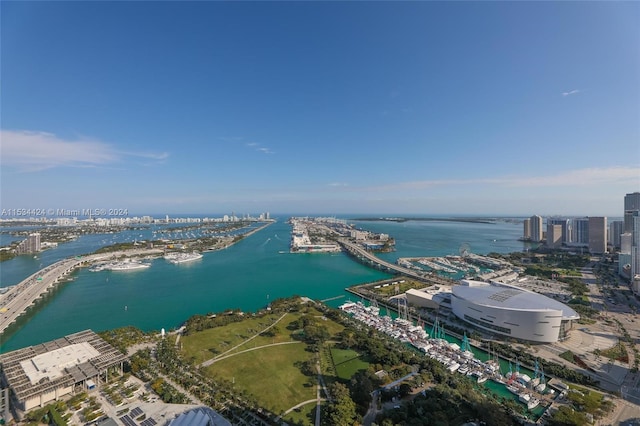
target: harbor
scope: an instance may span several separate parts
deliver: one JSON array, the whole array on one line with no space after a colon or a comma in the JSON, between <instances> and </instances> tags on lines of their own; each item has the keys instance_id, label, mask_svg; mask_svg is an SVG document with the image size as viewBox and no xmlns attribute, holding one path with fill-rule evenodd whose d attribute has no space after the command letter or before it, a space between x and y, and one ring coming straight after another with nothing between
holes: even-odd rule
<instances>
[{"instance_id":1,"label":"harbor","mask_svg":"<svg viewBox=\"0 0 640 426\"><path fill-rule=\"evenodd\" d=\"M445 331L444 326L437 320L432 324L429 334L425 328L425 323L411 321L406 313L400 312L394 317L388 307L386 315L381 315L381 310L376 303L366 306L362 301L354 302L348 301L338 307L360 322L404 343L413 347L417 351L442 364L449 373L464 375L486 390L501 397L517 401L526 411L525 416L535 421L541 417L556 397L555 391L547 386L544 373L538 368L533 372L520 366L516 361L515 365L508 361L501 359L496 355L471 345L470 340L464 335L458 338Z\"/></svg>"},{"instance_id":2,"label":"harbor","mask_svg":"<svg viewBox=\"0 0 640 426\"><path fill-rule=\"evenodd\" d=\"M194 314L222 310L231 305L246 310L255 310L265 305L267 294L271 299L298 293L320 300L342 296L343 300L328 302L335 308L350 295L344 290L355 284L371 282L392 277L389 273L369 267L345 254L310 256L281 255L280 251L289 252L291 226L280 220L251 236L243 238L227 248L207 255L201 261L191 262L189 268L178 268L163 259L152 260L152 267L130 274L103 271L95 273L82 268L69 275L75 279L46 303L46 316L43 309L32 309L28 321L3 334L3 346L6 350L27 346L75 332L82 327L101 330L133 325L145 330L178 327L184 319ZM366 223L378 232L391 234L400 242L408 241L412 247L421 244L419 252L430 256L457 251L461 241L468 241L477 252L520 250L524 244L516 240L521 228L507 222L496 225L462 223L450 230L449 223L427 222L428 223ZM126 230L116 234L90 234L41 253L38 260L24 255L2 263L0 274L3 288L22 282L27 277L59 261L99 249L105 244L145 240L150 241L159 227L141 230ZM425 246L425 230L432 239L445 235L450 245L434 251ZM394 264L396 257L418 256L415 249L408 250L400 243L395 253L381 253L380 257L391 257L388 262ZM512 235L511 244L500 248L492 240L498 236ZM473 237L486 228L493 233L484 245ZM256 285L257 276L262 277ZM126 304L129 311L122 310Z\"/></svg>"}]
</instances>

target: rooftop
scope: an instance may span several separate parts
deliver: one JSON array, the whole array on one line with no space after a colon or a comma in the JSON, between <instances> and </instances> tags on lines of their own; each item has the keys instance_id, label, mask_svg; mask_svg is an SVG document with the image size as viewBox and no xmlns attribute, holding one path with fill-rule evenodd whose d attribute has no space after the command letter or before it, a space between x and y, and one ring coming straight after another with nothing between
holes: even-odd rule
<instances>
[{"instance_id":1,"label":"rooftop","mask_svg":"<svg viewBox=\"0 0 640 426\"><path fill-rule=\"evenodd\" d=\"M575 320L579 319L579 315L573 309L566 305L553 299L537 293L501 283L494 283L490 284L477 281L463 280L461 284L453 287L453 294L458 297L463 299L470 300L479 305L515 310L539 311L550 310L561 311L564 320Z\"/></svg>"},{"instance_id":2,"label":"rooftop","mask_svg":"<svg viewBox=\"0 0 640 426\"><path fill-rule=\"evenodd\" d=\"M8 384L20 400L24 400L46 392L50 392L59 387L65 387L96 376L107 368L118 364L126 359L125 355L102 339L94 331L86 330L55 340L9 352L0 355L0 363Z\"/></svg>"}]
</instances>

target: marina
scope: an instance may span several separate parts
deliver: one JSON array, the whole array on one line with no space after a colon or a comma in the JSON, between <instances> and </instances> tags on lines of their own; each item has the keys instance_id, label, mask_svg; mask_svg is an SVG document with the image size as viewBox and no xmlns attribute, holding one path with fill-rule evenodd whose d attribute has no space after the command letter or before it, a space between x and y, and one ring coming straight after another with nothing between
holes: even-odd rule
<instances>
[{"instance_id":1,"label":"marina","mask_svg":"<svg viewBox=\"0 0 640 426\"><path fill-rule=\"evenodd\" d=\"M431 333L427 333L423 324L415 324L401 312L395 319L388 315L381 316L379 307L375 304L368 306L361 302L352 302L348 301L338 307L343 311L349 314L355 319L389 336L413 347L430 358L439 362L451 373L457 373L466 376L480 385L491 382L512 394L513 398L525 406L534 416L539 417L542 413L537 410L543 400L547 400L553 396L553 391L540 386L545 381L544 376L540 371L535 371L536 380L532 380L528 374L521 372L519 364L514 371L510 366L509 371L504 371L497 356L485 352L486 361L482 361L477 355L478 349L473 350L466 335L462 338L460 344L450 341L442 325L436 320L431 329ZM541 395L547 390L546 399ZM500 392L504 397L506 392Z\"/></svg>"}]
</instances>

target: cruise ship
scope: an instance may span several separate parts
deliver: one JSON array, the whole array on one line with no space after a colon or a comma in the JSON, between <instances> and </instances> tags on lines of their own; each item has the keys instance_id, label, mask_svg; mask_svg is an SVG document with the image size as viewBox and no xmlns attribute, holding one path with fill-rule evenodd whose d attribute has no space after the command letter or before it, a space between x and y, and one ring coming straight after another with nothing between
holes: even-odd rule
<instances>
[{"instance_id":1,"label":"cruise ship","mask_svg":"<svg viewBox=\"0 0 640 426\"><path fill-rule=\"evenodd\" d=\"M200 259L204 256L200 253L195 252L189 253L181 253L173 252L175 253L170 253L164 256L164 259L174 264L177 264L189 262Z\"/></svg>"}]
</instances>

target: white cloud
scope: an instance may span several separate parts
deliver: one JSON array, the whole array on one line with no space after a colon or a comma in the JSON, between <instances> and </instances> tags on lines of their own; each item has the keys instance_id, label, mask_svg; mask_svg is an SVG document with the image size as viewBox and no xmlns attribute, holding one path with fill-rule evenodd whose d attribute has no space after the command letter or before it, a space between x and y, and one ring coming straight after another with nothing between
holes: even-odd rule
<instances>
[{"instance_id":1,"label":"white cloud","mask_svg":"<svg viewBox=\"0 0 640 426\"><path fill-rule=\"evenodd\" d=\"M531 187L543 187L592 186L606 184L617 184L626 182L632 185L637 184L640 180L640 167L611 167L607 168L594 168L571 170L555 175L548 176L524 177L515 179L511 182L504 182L504 186Z\"/></svg>"},{"instance_id":2,"label":"white cloud","mask_svg":"<svg viewBox=\"0 0 640 426\"><path fill-rule=\"evenodd\" d=\"M260 143L254 142L249 142L245 144L246 146L255 150L259 152L261 152L265 154L274 154L274 151L267 147L262 146Z\"/></svg>"},{"instance_id":3,"label":"white cloud","mask_svg":"<svg viewBox=\"0 0 640 426\"><path fill-rule=\"evenodd\" d=\"M599 185L628 184L631 188L636 187L640 181L640 167L621 167L576 169L567 171L553 175L539 176L502 176L486 178L464 179L447 179L403 182L375 187L365 188L374 191L388 191L421 190L438 187L452 186L485 185L499 187L522 188L547 187L585 187Z\"/></svg>"},{"instance_id":4,"label":"white cloud","mask_svg":"<svg viewBox=\"0 0 640 426\"><path fill-rule=\"evenodd\" d=\"M51 133L19 130L0 130L0 163L4 166L14 166L23 171L37 171L57 167L96 167L116 163L127 157L138 157L158 161L162 161L168 158L168 153L136 152L119 151L111 145L95 139L81 137L75 140L65 140Z\"/></svg>"},{"instance_id":5,"label":"white cloud","mask_svg":"<svg viewBox=\"0 0 640 426\"><path fill-rule=\"evenodd\" d=\"M566 92L564 92L563 91L562 96L565 97L576 94L581 93L581 91L576 89Z\"/></svg>"},{"instance_id":6,"label":"white cloud","mask_svg":"<svg viewBox=\"0 0 640 426\"><path fill-rule=\"evenodd\" d=\"M337 182L327 184L331 187L345 187L350 186L347 183Z\"/></svg>"}]
</instances>

